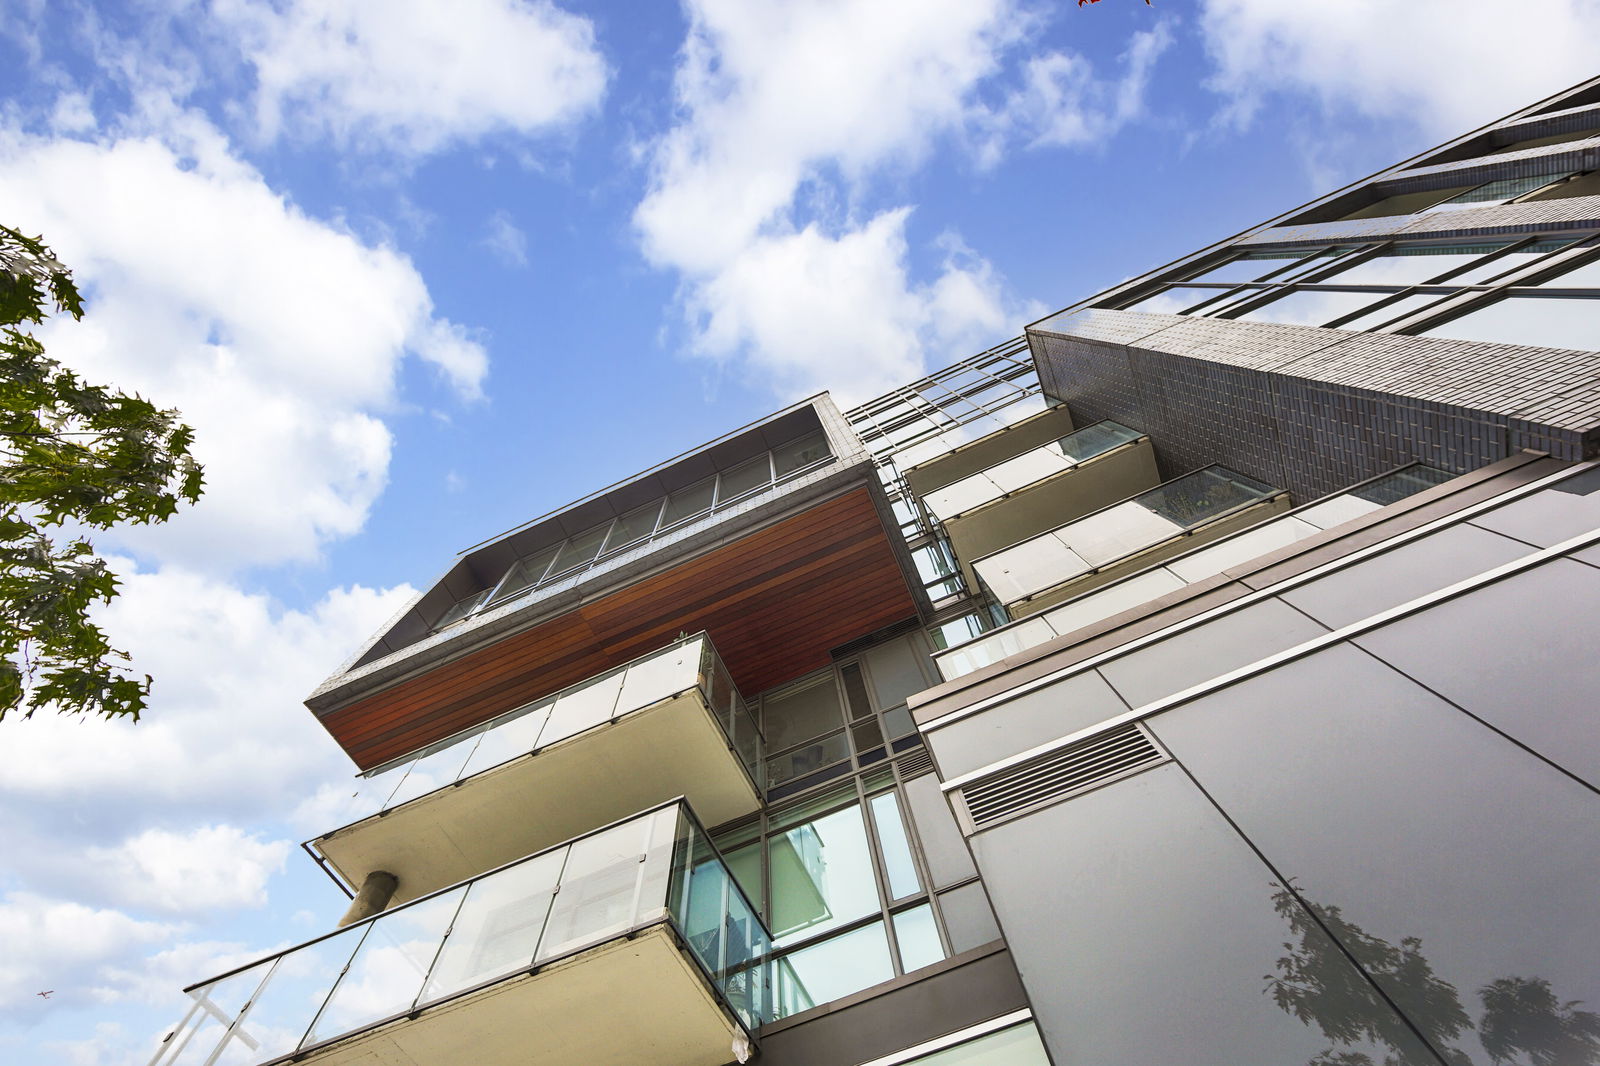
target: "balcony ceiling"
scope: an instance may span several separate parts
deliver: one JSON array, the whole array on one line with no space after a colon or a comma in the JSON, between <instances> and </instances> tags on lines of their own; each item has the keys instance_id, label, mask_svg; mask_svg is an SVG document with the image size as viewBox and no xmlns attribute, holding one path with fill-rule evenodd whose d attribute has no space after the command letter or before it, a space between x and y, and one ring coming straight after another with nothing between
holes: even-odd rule
<instances>
[{"instance_id":1,"label":"balcony ceiling","mask_svg":"<svg viewBox=\"0 0 1600 1066\"><path fill-rule=\"evenodd\" d=\"M866 488L858 488L623 588L599 597L566 614L500 640L321 717L324 726L362 770L370 768L658 648L680 634L707 630L741 691L748 697L827 663L829 650L916 613L915 603Z\"/></svg>"}]
</instances>

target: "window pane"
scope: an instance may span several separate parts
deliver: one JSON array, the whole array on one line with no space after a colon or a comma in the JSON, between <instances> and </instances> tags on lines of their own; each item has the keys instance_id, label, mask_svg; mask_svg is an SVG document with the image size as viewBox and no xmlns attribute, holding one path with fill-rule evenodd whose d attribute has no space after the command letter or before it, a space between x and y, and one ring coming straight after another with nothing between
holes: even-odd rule
<instances>
[{"instance_id":1,"label":"window pane","mask_svg":"<svg viewBox=\"0 0 1600 1066\"><path fill-rule=\"evenodd\" d=\"M718 494L719 503L740 497L769 483L771 479L769 456L765 453L722 474Z\"/></svg>"},{"instance_id":2,"label":"window pane","mask_svg":"<svg viewBox=\"0 0 1600 1066\"><path fill-rule=\"evenodd\" d=\"M532 587L540 581L559 551L561 546L557 545L542 550L526 559L520 560L511 567L496 591L494 598L498 603Z\"/></svg>"},{"instance_id":3,"label":"window pane","mask_svg":"<svg viewBox=\"0 0 1600 1066\"><path fill-rule=\"evenodd\" d=\"M1031 1021L988 1035L960 1045L912 1060L904 1066L1047 1066L1048 1061L1038 1030Z\"/></svg>"},{"instance_id":4,"label":"window pane","mask_svg":"<svg viewBox=\"0 0 1600 1066\"><path fill-rule=\"evenodd\" d=\"M940 961L945 957L933 916L931 905L924 904L893 916L895 934L901 957L902 971L908 973Z\"/></svg>"},{"instance_id":5,"label":"window pane","mask_svg":"<svg viewBox=\"0 0 1600 1066\"><path fill-rule=\"evenodd\" d=\"M821 431L818 431L773 449L773 461L776 474L779 477L823 458L829 454L826 438Z\"/></svg>"},{"instance_id":6,"label":"window pane","mask_svg":"<svg viewBox=\"0 0 1600 1066\"><path fill-rule=\"evenodd\" d=\"M772 787L822 768L849 759L850 749L845 734L841 732L817 742L804 745L789 752L770 758L767 763L767 785Z\"/></svg>"},{"instance_id":7,"label":"window pane","mask_svg":"<svg viewBox=\"0 0 1600 1066\"><path fill-rule=\"evenodd\" d=\"M872 707L867 695L866 687L860 665L856 663L850 663L841 668L841 675L846 693L851 720L871 716Z\"/></svg>"},{"instance_id":8,"label":"window pane","mask_svg":"<svg viewBox=\"0 0 1600 1066\"><path fill-rule=\"evenodd\" d=\"M435 624L435 628L443 628L467 617L482 603L489 594L489 590L484 590L459 600L448 609Z\"/></svg>"},{"instance_id":9,"label":"window pane","mask_svg":"<svg viewBox=\"0 0 1600 1066\"><path fill-rule=\"evenodd\" d=\"M606 522L585 531L571 538L561 547L548 575L553 576L567 571L575 567L588 564L595 558L612 523Z\"/></svg>"},{"instance_id":10,"label":"window pane","mask_svg":"<svg viewBox=\"0 0 1600 1066\"><path fill-rule=\"evenodd\" d=\"M763 728L769 750L778 751L825 733L838 729L844 725L837 688L830 669L818 677L764 698L762 704Z\"/></svg>"},{"instance_id":11,"label":"window pane","mask_svg":"<svg viewBox=\"0 0 1600 1066\"><path fill-rule=\"evenodd\" d=\"M838 999L867 987L890 980L894 975L883 925L881 921L795 952L780 962L777 975L779 1016Z\"/></svg>"},{"instance_id":12,"label":"window pane","mask_svg":"<svg viewBox=\"0 0 1600 1066\"><path fill-rule=\"evenodd\" d=\"M893 792L872 797L870 801L882 851L882 856L892 899L898 899L918 892L922 887L918 876L896 796Z\"/></svg>"},{"instance_id":13,"label":"window pane","mask_svg":"<svg viewBox=\"0 0 1600 1066\"><path fill-rule=\"evenodd\" d=\"M1126 310L1163 314L1178 314L1187 308L1205 299L1221 294L1224 290L1195 288L1173 287L1158 292L1124 308Z\"/></svg>"},{"instance_id":14,"label":"window pane","mask_svg":"<svg viewBox=\"0 0 1600 1066\"><path fill-rule=\"evenodd\" d=\"M851 732L854 749L858 754L881 746L883 742L882 731L876 720L869 720L851 726Z\"/></svg>"},{"instance_id":15,"label":"window pane","mask_svg":"<svg viewBox=\"0 0 1600 1066\"><path fill-rule=\"evenodd\" d=\"M761 865L761 843L759 839L724 852L724 858L727 866L739 885L751 902L759 907L764 906L765 897Z\"/></svg>"},{"instance_id":16,"label":"window pane","mask_svg":"<svg viewBox=\"0 0 1600 1066\"><path fill-rule=\"evenodd\" d=\"M924 657L914 637L908 635L870 649L863 654L878 707L889 708L905 703L908 697L929 686L920 666Z\"/></svg>"},{"instance_id":17,"label":"window pane","mask_svg":"<svg viewBox=\"0 0 1600 1066\"><path fill-rule=\"evenodd\" d=\"M1560 299L1529 297L1509 297L1428 330L1423 335L1496 343L1534 345L1590 351L1600 350L1600 300Z\"/></svg>"},{"instance_id":18,"label":"window pane","mask_svg":"<svg viewBox=\"0 0 1600 1066\"><path fill-rule=\"evenodd\" d=\"M1289 293L1263 306L1250 311L1241 316L1243 320L1319 327L1329 321L1358 310L1383 298L1381 294L1307 290Z\"/></svg>"},{"instance_id":19,"label":"window pane","mask_svg":"<svg viewBox=\"0 0 1600 1066\"><path fill-rule=\"evenodd\" d=\"M712 505L715 492L715 478L710 478L674 493L668 499L661 522L662 526L670 525L708 510Z\"/></svg>"},{"instance_id":20,"label":"window pane","mask_svg":"<svg viewBox=\"0 0 1600 1066\"><path fill-rule=\"evenodd\" d=\"M657 520L663 505L663 500L654 500L621 516L614 525L605 545L605 552L612 552L644 540L654 532Z\"/></svg>"},{"instance_id":21,"label":"window pane","mask_svg":"<svg viewBox=\"0 0 1600 1066\"><path fill-rule=\"evenodd\" d=\"M1307 253L1303 251L1281 251L1277 252L1257 253L1253 256L1240 257L1184 280L1200 282L1224 282L1257 280L1270 271L1277 270L1294 261L1307 258Z\"/></svg>"},{"instance_id":22,"label":"window pane","mask_svg":"<svg viewBox=\"0 0 1600 1066\"><path fill-rule=\"evenodd\" d=\"M1055 444L1065 456L1079 462L1095 457L1140 437L1140 433L1114 422L1104 421L1080 429L1058 440Z\"/></svg>"},{"instance_id":23,"label":"window pane","mask_svg":"<svg viewBox=\"0 0 1600 1066\"><path fill-rule=\"evenodd\" d=\"M1506 202L1568 176L1570 171L1537 176L1512 178L1495 180L1469 190L1428 209L1432 211L1447 211Z\"/></svg>"},{"instance_id":24,"label":"window pane","mask_svg":"<svg viewBox=\"0 0 1600 1066\"><path fill-rule=\"evenodd\" d=\"M1447 272L1466 266L1503 246L1505 242L1469 246L1427 245L1400 245L1392 252L1354 264L1330 277L1321 279L1321 283L1389 285L1403 286L1428 282Z\"/></svg>"},{"instance_id":25,"label":"window pane","mask_svg":"<svg viewBox=\"0 0 1600 1066\"><path fill-rule=\"evenodd\" d=\"M879 909L876 881L860 806L853 805L774 834L769 841L769 865L772 895L772 929L775 945L785 946L865 916Z\"/></svg>"},{"instance_id":26,"label":"window pane","mask_svg":"<svg viewBox=\"0 0 1600 1066\"><path fill-rule=\"evenodd\" d=\"M916 733L915 721L906 707L896 707L884 713L884 722L891 738L896 739Z\"/></svg>"}]
</instances>

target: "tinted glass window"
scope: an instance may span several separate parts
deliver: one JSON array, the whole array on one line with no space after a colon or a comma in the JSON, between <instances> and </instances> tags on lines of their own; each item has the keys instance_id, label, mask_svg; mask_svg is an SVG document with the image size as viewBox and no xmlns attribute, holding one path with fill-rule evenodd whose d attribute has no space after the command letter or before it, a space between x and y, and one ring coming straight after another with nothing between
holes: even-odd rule
<instances>
[{"instance_id":1,"label":"tinted glass window","mask_svg":"<svg viewBox=\"0 0 1600 1066\"><path fill-rule=\"evenodd\" d=\"M773 460L776 476L781 477L793 471L824 458L829 452L825 436L819 431L773 449Z\"/></svg>"},{"instance_id":2,"label":"tinted glass window","mask_svg":"<svg viewBox=\"0 0 1600 1066\"><path fill-rule=\"evenodd\" d=\"M763 728L769 751L780 751L790 746L842 727L845 723L841 714L838 691L830 671L821 676L764 698L762 702Z\"/></svg>"},{"instance_id":3,"label":"tinted glass window","mask_svg":"<svg viewBox=\"0 0 1600 1066\"><path fill-rule=\"evenodd\" d=\"M737 498L765 485L771 481L770 461L768 454L763 455L723 473L718 493L718 503Z\"/></svg>"},{"instance_id":4,"label":"tinted glass window","mask_svg":"<svg viewBox=\"0 0 1600 1066\"><path fill-rule=\"evenodd\" d=\"M672 494L669 498L661 521L663 526L669 525L703 512L711 507L715 492L715 478L710 478Z\"/></svg>"}]
</instances>

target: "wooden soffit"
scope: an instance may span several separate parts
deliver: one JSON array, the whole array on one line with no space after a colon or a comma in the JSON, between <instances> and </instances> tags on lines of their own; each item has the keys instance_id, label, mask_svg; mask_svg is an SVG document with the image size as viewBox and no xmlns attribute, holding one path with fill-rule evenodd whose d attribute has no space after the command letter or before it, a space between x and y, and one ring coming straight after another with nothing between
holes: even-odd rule
<instances>
[{"instance_id":1,"label":"wooden soffit","mask_svg":"<svg viewBox=\"0 0 1600 1066\"><path fill-rule=\"evenodd\" d=\"M916 613L916 605L866 487L832 499L494 643L322 716L323 725L360 768L368 769L652 651L683 633L707 631L742 693L749 696L827 664L830 650Z\"/></svg>"}]
</instances>

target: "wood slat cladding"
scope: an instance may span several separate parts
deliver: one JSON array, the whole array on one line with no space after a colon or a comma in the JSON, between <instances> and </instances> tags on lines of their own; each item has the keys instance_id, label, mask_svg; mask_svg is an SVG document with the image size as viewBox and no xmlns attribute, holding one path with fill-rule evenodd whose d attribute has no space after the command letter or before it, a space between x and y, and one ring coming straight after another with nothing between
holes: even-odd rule
<instances>
[{"instance_id":1,"label":"wood slat cladding","mask_svg":"<svg viewBox=\"0 0 1600 1066\"><path fill-rule=\"evenodd\" d=\"M365 770L658 648L682 633L707 630L742 692L753 694L827 664L829 650L916 613L913 599L866 488L859 488L516 634L328 714L320 720L345 751Z\"/></svg>"}]
</instances>

